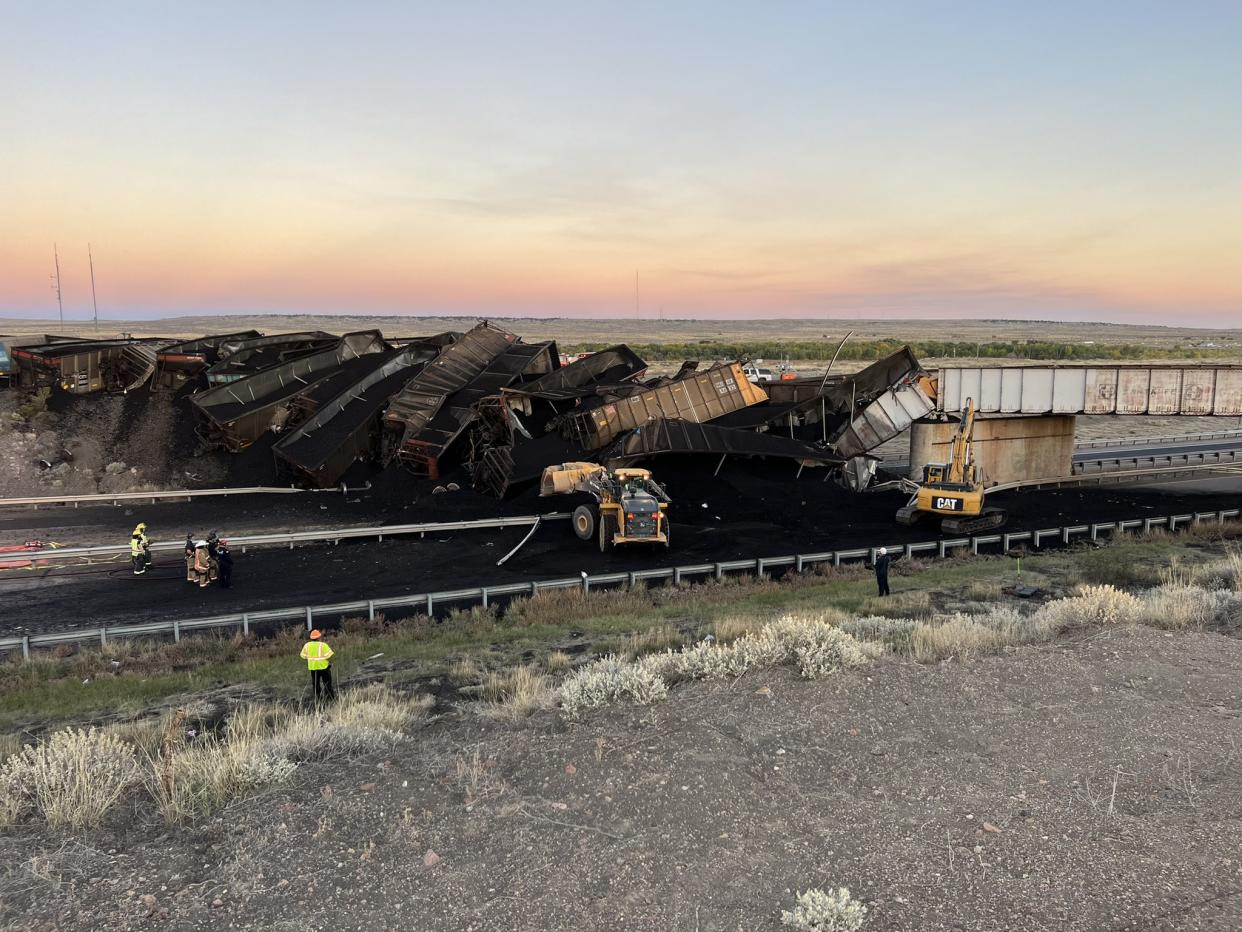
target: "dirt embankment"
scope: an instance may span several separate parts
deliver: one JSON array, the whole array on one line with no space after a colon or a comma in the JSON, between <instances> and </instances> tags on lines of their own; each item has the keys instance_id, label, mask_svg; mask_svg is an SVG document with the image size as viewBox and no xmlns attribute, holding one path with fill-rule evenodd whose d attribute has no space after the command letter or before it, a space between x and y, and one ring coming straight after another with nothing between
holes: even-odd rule
<instances>
[{"instance_id":1,"label":"dirt embankment","mask_svg":"<svg viewBox=\"0 0 1242 932\"><path fill-rule=\"evenodd\" d=\"M148 489L198 487L223 480L228 470L221 454L199 456L192 418L184 401L169 394L152 394L145 389L122 395L76 396L14 390L0 394L0 446L3 450L3 474L0 478L0 497L140 491Z\"/></svg>"},{"instance_id":2,"label":"dirt embankment","mask_svg":"<svg viewBox=\"0 0 1242 932\"><path fill-rule=\"evenodd\" d=\"M1171 634L1135 627L964 662L929 665L887 661L856 673L808 683L781 673L750 674L726 686L682 686L667 703L648 708L620 706L568 729L550 712L520 727L456 716L440 719L396 752L344 764L305 765L288 788L232 806L223 816L198 827L168 831L142 813L72 843L30 827L0 840L1 919L16 928L541 929L773 929L799 889L845 885L870 906L866 929L1233 929L1242 924L1242 792L1236 780L1242 736L1242 642L1215 634Z\"/></svg>"}]
</instances>

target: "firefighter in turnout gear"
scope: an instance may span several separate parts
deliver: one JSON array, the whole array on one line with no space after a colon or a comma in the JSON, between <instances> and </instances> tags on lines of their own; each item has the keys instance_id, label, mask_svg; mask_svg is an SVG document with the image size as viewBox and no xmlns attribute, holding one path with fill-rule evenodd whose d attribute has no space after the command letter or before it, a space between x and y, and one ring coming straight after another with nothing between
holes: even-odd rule
<instances>
[{"instance_id":1,"label":"firefighter in turnout gear","mask_svg":"<svg viewBox=\"0 0 1242 932\"><path fill-rule=\"evenodd\" d=\"M215 580L218 576L217 565L210 555L208 543L206 540L198 540L195 544L193 571L194 577L200 588L206 588L210 582Z\"/></svg>"},{"instance_id":2,"label":"firefighter in turnout gear","mask_svg":"<svg viewBox=\"0 0 1242 932\"><path fill-rule=\"evenodd\" d=\"M306 660L311 678L313 696L317 703L334 700L335 694L332 681L331 662L333 651L323 639L320 631L316 629L310 632L309 639L301 650L301 658Z\"/></svg>"},{"instance_id":3,"label":"firefighter in turnout gear","mask_svg":"<svg viewBox=\"0 0 1242 932\"><path fill-rule=\"evenodd\" d=\"M130 543L131 551L131 561L134 575L141 575L145 573L150 562L149 540L146 533L147 525L141 522L136 525L132 534Z\"/></svg>"}]
</instances>

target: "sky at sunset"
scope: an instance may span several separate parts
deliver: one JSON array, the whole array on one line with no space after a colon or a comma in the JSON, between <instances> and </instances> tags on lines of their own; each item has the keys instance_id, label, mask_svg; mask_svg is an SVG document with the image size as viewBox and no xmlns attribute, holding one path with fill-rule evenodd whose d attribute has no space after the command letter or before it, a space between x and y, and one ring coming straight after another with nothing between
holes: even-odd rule
<instances>
[{"instance_id":1,"label":"sky at sunset","mask_svg":"<svg viewBox=\"0 0 1242 932\"><path fill-rule=\"evenodd\" d=\"M53 243L59 246L66 317L90 317L87 242L93 246L101 317L151 317L217 311L677 317L1001 317L1242 326L1242 2L600 3L36 3L0 0L0 316L54 317Z\"/></svg>"}]
</instances>

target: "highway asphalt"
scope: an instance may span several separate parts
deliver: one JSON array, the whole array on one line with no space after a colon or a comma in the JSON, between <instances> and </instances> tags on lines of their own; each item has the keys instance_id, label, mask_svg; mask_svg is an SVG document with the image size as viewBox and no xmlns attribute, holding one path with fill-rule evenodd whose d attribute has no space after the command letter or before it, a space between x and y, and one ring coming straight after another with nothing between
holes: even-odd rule
<instances>
[{"instance_id":1,"label":"highway asphalt","mask_svg":"<svg viewBox=\"0 0 1242 932\"><path fill-rule=\"evenodd\" d=\"M186 583L180 557L163 557L146 576L134 577L125 564L0 574L0 633L9 634L316 604L572 575L580 571L604 572L935 539L933 527L901 528L892 517L906 497L896 492L853 495L809 473L796 481L767 467L741 463L728 465L715 480L684 475L674 486L672 551L634 547L603 554L575 538L563 522L546 526L503 568L495 562L521 539L526 530L466 531L429 537L257 551L237 556L233 589L199 589ZM1009 530L1029 530L1066 524L1235 508L1242 502L1242 476L1214 477L1200 488L1194 483L1165 483L1151 488L1125 485L997 494L991 501L1010 509ZM422 497L394 511L385 497L325 495L263 502L226 500L232 504L179 503L139 509L158 539L181 537L183 527L205 528L205 515L222 531L236 530L233 518L270 527L272 522L317 521L323 524L404 523L438 518L451 501L445 496ZM568 500L524 499L503 504L462 491L451 502L456 517L474 511L521 513L567 509ZM139 512L103 508L101 517L78 516L92 522L90 543L101 543L97 528L107 524L123 542ZM5 515L4 538L22 537L21 515ZM23 512L42 520L45 512Z\"/></svg>"}]
</instances>

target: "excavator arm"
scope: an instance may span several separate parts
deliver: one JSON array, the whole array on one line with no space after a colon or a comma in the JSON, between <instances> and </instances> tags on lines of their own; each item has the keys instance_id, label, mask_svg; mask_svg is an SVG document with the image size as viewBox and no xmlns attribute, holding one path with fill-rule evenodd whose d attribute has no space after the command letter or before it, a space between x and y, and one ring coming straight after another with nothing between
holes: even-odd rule
<instances>
[{"instance_id":1,"label":"excavator arm","mask_svg":"<svg viewBox=\"0 0 1242 932\"><path fill-rule=\"evenodd\" d=\"M973 430L975 418L975 407L973 399L968 399L953 441L950 461L948 465L948 481L952 483L967 484L973 482Z\"/></svg>"}]
</instances>

